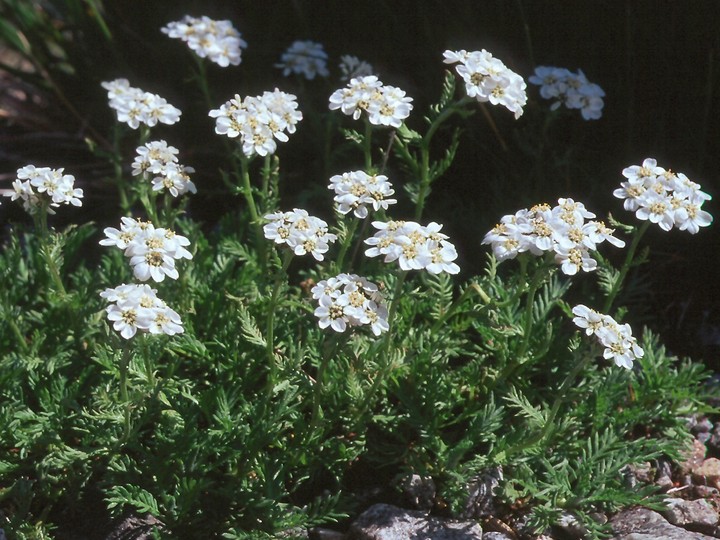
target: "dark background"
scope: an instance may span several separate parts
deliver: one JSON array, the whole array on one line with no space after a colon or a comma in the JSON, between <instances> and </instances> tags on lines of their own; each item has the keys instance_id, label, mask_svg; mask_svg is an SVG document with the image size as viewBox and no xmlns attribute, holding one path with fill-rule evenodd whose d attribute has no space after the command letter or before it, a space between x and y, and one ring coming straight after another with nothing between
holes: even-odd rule
<instances>
[{"instance_id":1,"label":"dark background","mask_svg":"<svg viewBox=\"0 0 720 540\"><path fill-rule=\"evenodd\" d=\"M502 215L541 201L555 202L559 196L579 199L602 218L609 212L628 223L636 221L610 193L622 180L621 169L653 156L661 166L685 173L714 197L704 208L718 215L720 140L720 5L715 1L531 1L527 0L323 2L317 1L125 1L105 2L105 19L113 36L110 42L91 24L80 25L63 8L63 2L50 2L49 15L73 37L67 46L75 74L55 73L55 81L78 114L72 114L56 92L38 87L36 103L15 104L20 113L5 118L0 140L1 188L10 184L16 168L28 163L66 168L86 191L85 215L103 224L117 221L116 195L101 179L110 174L107 163L87 151L84 139L107 136L114 120L99 82L123 76L142 89L160 94L184 112L179 125L153 131L153 138L163 138L180 149L181 162L195 167L199 194L191 201L190 214L211 226L218 216L242 206L242 201L225 196L218 172L226 159L203 100L192 80L194 64L186 45L163 35L158 28L187 14L231 20L248 43L241 66L224 68L206 64L217 107L236 93L255 95L275 87L297 94L306 117L289 143L279 149L283 165L283 207L301 203L328 215L327 168L322 162L320 130L308 120L314 110L326 112L328 95L343 84L337 80L340 54L354 54L371 63L383 82L401 87L414 99L415 109L407 123L420 129L427 106L438 98L445 69L441 56L445 49L487 50L527 79L537 64L582 69L590 81L599 84L606 92L604 115L600 120L584 122L576 110L555 116L549 128L544 124L548 105L529 84L527 112L516 122L507 110L491 110L507 150L480 113L466 121L456 163L432 189L425 219L442 222L461 253L461 267L469 275L481 272L486 248L479 245L483 235ZM661 331L665 342L679 355L691 354L718 368L720 347L719 265L720 236L715 225L693 236L677 230L666 233L653 226L643 242L652 247L650 264L632 278L646 296L629 295L637 321ZM311 81L284 78L274 65L294 39L320 41L330 57L331 79ZM359 154L348 153L339 138L329 168L331 175L361 166ZM0 210L5 220L23 218L5 202ZM391 180L403 174L391 160L388 171ZM13 79L7 77L3 92L5 103ZM135 144L129 141L125 156L132 156ZM438 134L439 144L449 132ZM398 185L398 199L406 198Z\"/></svg>"}]
</instances>

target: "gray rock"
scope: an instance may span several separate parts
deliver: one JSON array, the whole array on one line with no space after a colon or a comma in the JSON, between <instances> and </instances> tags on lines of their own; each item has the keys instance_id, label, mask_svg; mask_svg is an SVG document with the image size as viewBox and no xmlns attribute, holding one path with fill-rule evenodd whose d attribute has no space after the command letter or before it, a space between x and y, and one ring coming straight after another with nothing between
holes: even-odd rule
<instances>
[{"instance_id":1,"label":"gray rock","mask_svg":"<svg viewBox=\"0 0 720 540\"><path fill-rule=\"evenodd\" d=\"M468 486L468 497L465 504L465 509L461 517L466 518L478 518L487 517L495 513L494 499L495 493L499 487L503 477L502 467L498 466L485 471L473 479Z\"/></svg>"},{"instance_id":2,"label":"gray rock","mask_svg":"<svg viewBox=\"0 0 720 540\"><path fill-rule=\"evenodd\" d=\"M427 516L425 512L419 511L410 511L386 504L376 504L363 513L351 526L347 540L482 540L483 536L481 526L473 521L462 521L446 520Z\"/></svg>"},{"instance_id":3,"label":"gray rock","mask_svg":"<svg viewBox=\"0 0 720 540\"><path fill-rule=\"evenodd\" d=\"M321 527L315 527L309 531L308 536L309 540L346 540L346 534L330 529L325 528Z\"/></svg>"},{"instance_id":4,"label":"gray rock","mask_svg":"<svg viewBox=\"0 0 720 540\"><path fill-rule=\"evenodd\" d=\"M516 540L516 537L515 537L503 532L487 532L482 536L482 540Z\"/></svg>"},{"instance_id":5,"label":"gray rock","mask_svg":"<svg viewBox=\"0 0 720 540\"><path fill-rule=\"evenodd\" d=\"M4 531L1 527L0 529L0 540L6 540L6 536Z\"/></svg>"},{"instance_id":6,"label":"gray rock","mask_svg":"<svg viewBox=\"0 0 720 540\"><path fill-rule=\"evenodd\" d=\"M683 474L687 474L703 463L707 450L705 445L697 439L693 439L691 444L681 455L681 459L679 464L680 472Z\"/></svg>"},{"instance_id":7,"label":"gray rock","mask_svg":"<svg viewBox=\"0 0 720 540\"><path fill-rule=\"evenodd\" d=\"M693 434L706 433L710 432L714 428L713 423L706 418L701 418L691 427L691 431Z\"/></svg>"},{"instance_id":8,"label":"gray rock","mask_svg":"<svg viewBox=\"0 0 720 540\"><path fill-rule=\"evenodd\" d=\"M710 534L714 534L717 529L718 517L718 513L711 503L703 499L693 500L689 500L677 498L670 498L665 501L668 507L662 514L671 524L697 531L701 531Z\"/></svg>"},{"instance_id":9,"label":"gray rock","mask_svg":"<svg viewBox=\"0 0 720 540\"><path fill-rule=\"evenodd\" d=\"M611 519L611 524L614 535L613 540L713 540L713 537L698 533L692 532L669 523L658 513L642 507L637 507L620 512Z\"/></svg>"},{"instance_id":10,"label":"gray rock","mask_svg":"<svg viewBox=\"0 0 720 540\"><path fill-rule=\"evenodd\" d=\"M720 499L720 491L716 488L708 486L700 485L694 485L692 488L692 493L694 494L694 498L698 498L702 499L709 498L713 498Z\"/></svg>"},{"instance_id":11,"label":"gray rock","mask_svg":"<svg viewBox=\"0 0 720 540\"><path fill-rule=\"evenodd\" d=\"M704 500L688 500L680 498L669 498L664 501L669 508L661 513L671 523L675 525L685 526L691 524L708 524L713 525L717 523L718 519L718 513L708 501Z\"/></svg>"},{"instance_id":12,"label":"gray rock","mask_svg":"<svg viewBox=\"0 0 720 540\"><path fill-rule=\"evenodd\" d=\"M699 466L692 471L694 482L699 485L706 485L711 487L720 488L720 461L716 458L708 458Z\"/></svg>"},{"instance_id":13,"label":"gray rock","mask_svg":"<svg viewBox=\"0 0 720 540\"><path fill-rule=\"evenodd\" d=\"M554 525L565 533L565 534L574 538L584 538L587 533L587 529L579 522L576 516L569 512L563 511Z\"/></svg>"},{"instance_id":14,"label":"gray rock","mask_svg":"<svg viewBox=\"0 0 720 540\"><path fill-rule=\"evenodd\" d=\"M154 530L163 531L164 529L163 523L149 513L141 517L134 515L127 516L115 524L112 530L108 535L106 540L150 540L154 538Z\"/></svg>"},{"instance_id":15,"label":"gray rock","mask_svg":"<svg viewBox=\"0 0 720 540\"><path fill-rule=\"evenodd\" d=\"M423 477L417 474L413 474L401 482L401 486L404 494L408 501L414 508L422 510L429 510L433 508L436 492L436 488L432 477Z\"/></svg>"}]
</instances>

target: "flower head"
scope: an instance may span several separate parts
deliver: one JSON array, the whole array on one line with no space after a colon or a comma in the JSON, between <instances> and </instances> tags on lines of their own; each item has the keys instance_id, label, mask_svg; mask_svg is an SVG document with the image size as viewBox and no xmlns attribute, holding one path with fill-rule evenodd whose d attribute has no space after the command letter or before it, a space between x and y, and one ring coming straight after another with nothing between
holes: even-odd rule
<instances>
[{"instance_id":1,"label":"flower head","mask_svg":"<svg viewBox=\"0 0 720 540\"><path fill-rule=\"evenodd\" d=\"M368 257L384 256L384 262L398 261L401 270L425 270L433 274L438 274L444 272L451 274L459 273L459 267L454 261L458 255L453 244L448 241L448 236L439 232L443 226L433 222L425 226L409 221L396 221L382 222L376 221L371 224L378 230L372 237L365 240L366 245L372 246L364 252Z\"/></svg>"},{"instance_id":2,"label":"flower head","mask_svg":"<svg viewBox=\"0 0 720 540\"><path fill-rule=\"evenodd\" d=\"M208 115L216 119L215 133L234 138L240 137L243 152L246 156L250 157L256 154L262 156L275 153L277 147L276 140L284 142L289 140L287 135L295 132L297 123L302 119L302 114L297 108L296 96L276 89L272 92L266 91L261 96L241 98L237 95L219 108L210 111Z\"/></svg>"},{"instance_id":3,"label":"flower head","mask_svg":"<svg viewBox=\"0 0 720 540\"><path fill-rule=\"evenodd\" d=\"M137 155L133 164L133 175L141 175L146 178L151 178L153 190L157 191L168 190L173 197L177 197L188 192L196 194L197 190L189 175L194 172L193 168L179 164L177 159L178 149L168 145L163 139L159 141L151 141L136 149Z\"/></svg>"},{"instance_id":4,"label":"flower head","mask_svg":"<svg viewBox=\"0 0 720 540\"><path fill-rule=\"evenodd\" d=\"M600 86L589 82L582 71L574 73L564 68L545 66L537 66L533 75L528 78L529 83L540 86L540 95L545 99L554 100L551 106L552 111L563 105L570 109L579 109L584 120L599 119L602 115L602 110L604 106L603 98L605 94Z\"/></svg>"},{"instance_id":5,"label":"flower head","mask_svg":"<svg viewBox=\"0 0 720 540\"><path fill-rule=\"evenodd\" d=\"M500 261L517 257L520 253L529 252L538 257L549 251L554 254L554 258L566 275L574 275L581 271L588 272L597 269L597 262L591 257L591 251L597 250L597 245L606 240L617 247L623 247L625 242L613 236L614 230L609 228L601 221L585 221L596 216L581 203L569 198L560 198L556 207L541 203L529 209L518 210L514 215L503 216L498 224L484 236L482 243L491 245L495 257Z\"/></svg>"},{"instance_id":6,"label":"flower head","mask_svg":"<svg viewBox=\"0 0 720 540\"><path fill-rule=\"evenodd\" d=\"M189 16L185 16L182 20L169 23L160 30L170 37L183 40L200 58L206 58L222 67L241 64L241 50L247 47L247 43L241 38L241 34L235 29L229 20L214 20L204 16L198 18Z\"/></svg>"},{"instance_id":7,"label":"flower head","mask_svg":"<svg viewBox=\"0 0 720 540\"><path fill-rule=\"evenodd\" d=\"M404 120L408 117L412 109L412 98L406 96L404 90L388 85L384 85L374 74L362 77L352 78L345 88L336 90L329 98L329 107L331 111L339 109L345 114L356 120L360 118L363 112L367 115L370 124L389 126L399 128Z\"/></svg>"},{"instance_id":8,"label":"flower head","mask_svg":"<svg viewBox=\"0 0 720 540\"><path fill-rule=\"evenodd\" d=\"M124 339L131 339L138 331L160 334L173 335L184 332L180 316L156 295L157 291L146 284L123 284L117 287L106 289L99 295L111 303L106 309L108 320L113 323L113 327Z\"/></svg>"},{"instance_id":9,"label":"flower head","mask_svg":"<svg viewBox=\"0 0 720 540\"><path fill-rule=\"evenodd\" d=\"M329 250L329 244L335 242L337 238L336 234L329 233L327 223L321 219L309 215L304 209L295 209L290 212L280 212L266 215L265 219L271 221L264 226L264 234L267 239L272 240L277 244L287 244L297 256L309 253L319 262L324 259L324 254Z\"/></svg>"},{"instance_id":10,"label":"flower head","mask_svg":"<svg viewBox=\"0 0 720 540\"><path fill-rule=\"evenodd\" d=\"M331 177L328 188L334 190L336 194L334 200L340 213L346 214L352 211L356 217L363 219L368 216L368 206L372 206L375 211L388 208L390 204L396 204L396 199L390 198L394 193L391 184L385 175L369 175L363 171L354 171Z\"/></svg>"},{"instance_id":11,"label":"flower head","mask_svg":"<svg viewBox=\"0 0 720 540\"><path fill-rule=\"evenodd\" d=\"M319 327L324 328L330 327L337 332L343 332L349 327L364 325L369 325L373 333L377 336L389 329L387 318L388 311L383 299L378 290L377 285L358 275L343 273L318 283L311 290L313 297L319 303L313 314L319 319Z\"/></svg>"},{"instance_id":12,"label":"flower head","mask_svg":"<svg viewBox=\"0 0 720 540\"><path fill-rule=\"evenodd\" d=\"M350 79L373 75L374 71L373 66L353 55L342 55L339 67L342 74L340 80L349 81Z\"/></svg>"},{"instance_id":13,"label":"flower head","mask_svg":"<svg viewBox=\"0 0 720 540\"><path fill-rule=\"evenodd\" d=\"M170 104L162 97L130 86L126 79L115 79L117 80L101 83L108 92L109 106L116 111L117 121L125 123L133 129L137 129L141 123L150 127L160 123L171 125L179 121L181 111Z\"/></svg>"},{"instance_id":14,"label":"flower head","mask_svg":"<svg viewBox=\"0 0 720 540\"><path fill-rule=\"evenodd\" d=\"M494 105L502 105L515 114L516 119L522 115L524 106L527 102L526 89L526 84L522 77L505 66L503 62L484 49L480 51L468 52L464 50L456 51L448 50L444 52L444 63L451 64L459 64L454 68L464 81L468 97L474 98L479 102L489 102Z\"/></svg>"},{"instance_id":15,"label":"flower head","mask_svg":"<svg viewBox=\"0 0 720 540\"><path fill-rule=\"evenodd\" d=\"M292 74L301 75L310 81L317 76L326 77L330 74L327 68L327 62L328 56L321 44L311 41L295 41L291 45L281 56L281 62L275 65L275 67L282 69L284 77Z\"/></svg>"},{"instance_id":16,"label":"flower head","mask_svg":"<svg viewBox=\"0 0 720 540\"><path fill-rule=\"evenodd\" d=\"M17 176L13 184L13 190L5 195L14 200L21 200L23 207L29 214L34 214L41 208L45 208L49 214L55 214L53 209L64 203L78 207L82 205L83 190L74 186L75 179L73 175L64 174L64 168L56 169L27 165L17 170Z\"/></svg>"},{"instance_id":17,"label":"flower head","mask_svg":"<svg viewBox=\"0 0 720 540\"><path fill-rule=\"evenodd\" d=\"M603 355L605 359L613 359L617 366L632 369L633 361L644 356L644 351L637 343L628 324L619 324L610 316L598 312L580 304L571 309L574 316L573 321L577 326L585 331L586 335L595 335L605 348Z\"/></svg>"},{"instance_id":18,"label":"flower head","mask_svg":"<svg viewBox=\"0 0 720 540\"><path fill-rule=\"evenodd\" d=\"M100 241L101 245L117 247L124 250L124 255L129 258L135 278L141 281L152 279L157 282L163 281L166 276L172 279L177 279L179 275L175 265L175 261L182 258L191 259L193 255L185 248L191 244L186 237L176 234L173 230L162 228L155 228L152 223L125 217L121 221L121 230L108 227L104 231L106 238Z\"/></svg>"},{"instance_id":19,"label":"flower head","mask_svg":"<svg viewBox=\"0 0 720 540\"><path fill-rule=\"evenodd\" d=\"M627 180L620 183L621 187L614 190L613 195L624 200L624 208L635 213L638 219L656 224L666 232L676 226L681 230L686 230L692 234L698 233L700 227L708 226L712 223L713 217L701 208L704 202L711 199L710 195L702 191L700 185L690 180L682 173L675 173L658 166L654 158L646 158L641 165L628 166L621 172Z\"/></svg>"}]
</instances>

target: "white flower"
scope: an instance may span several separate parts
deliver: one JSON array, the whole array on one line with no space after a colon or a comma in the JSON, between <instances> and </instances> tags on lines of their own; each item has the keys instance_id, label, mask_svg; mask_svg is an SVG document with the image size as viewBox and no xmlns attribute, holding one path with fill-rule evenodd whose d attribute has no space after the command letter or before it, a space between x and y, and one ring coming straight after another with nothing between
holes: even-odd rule
<instances>
[{"instance_id":1,"label":"white flower","mask_svg":"<svg viewBox=\"0 0 720 540\"><path fill-rule=\"evenodd\" d=\"M151 141L136 149L137 155L133 164L133 175L141 175L147 179L152 175L151 181L154 191L168 190L173 197L177 197L188 192L196 194L197 190L189 175L195 172L193 168L179 164L177 156L179 150L169 145L163 140Z\"/></svg>"},{"instance_id":2,"label":"white flower","mask_svg":"<svg viewBox=\"0 0 720 540\"><path fill-rule=\"evenodd\" d=\"M579 109L584 120L599 119L602 115L602 110L604 106L603 98L605 94L600 86L589 82L582 71L573 73L566 69L548 66L537 66L534 74L527 79L531 83L540 86L540 95L545 99L555 100L550 109L555 110L563 104L570 109Z\"/></svg>"},{"instance_id":3,"label":"white flower","mask_svg":"<svg viewBox=\"0 0 720 540\"><path fill-rule=\"evenodd\" d=\"M568 248L559 245L555 250L555 259L557 263L561 265L561 270L567 275L575 275L581 270L587 272L597 269L597 263L590 255L587 249L583 246L579 246Z\"/></svg>"},{"instance_id":4,"label":"white flower","mask_svg":"<svg viewBox=\"0 0 720 540\"><path fill-rule=\"evenodd\" d=\"M361 61L358 57L351 55L342 55L339 67L342 73L341 80L348 81L351 79L361 77L368 76L373 74L373 68L368 62Z\"/></svg>"},{"instance_id":5,"label":"white flower","mask_svg":"<svg viewBox=\"0 0 720 540\"><path fill-rule=\"evenodd\" d=\"M64 174L64 168L56 169L28 165L17 169L17 177L12 184L13 190L4 194L14 200L21 200L23 207L30 215L35 213L43 206L49 214L54 214L53 208L58 207L62 204L69 204L77 207L82 206L83 190L74 187L75 179L73 175Z\"/></svg>"},{"instance_id":6,"label":"white flower","mask_svg":"<svg viewBox=\"0 0 720 540\"><path fill-rule=\"evenodd\" d=\"M275 67L282 69L284 77L291 74L302 75L307 79L312 80L317 76L326 77L330 74L326 67L328 56L321 44L311 41L294 41L281 57L281 62L275 65Z\"/></svg>"},{"instance_id":7,"label":"white flower","mask_svg":"<svg viewBox=\"0 0 720 540\"><path fill-rule=\"evenodd\" d=\"M108 320L113 322L113 328L120 333L123 338L129 339L135 335L138 330L155 334L175 335L184 331L180 316L156 296L157 291L145 284L123 284L117 287L106 289L99 295L112 304L106 308Z\"/></svg>"},{"instance_id":8,"label":"white flower","mask_svg":"<svg viewBox=\"0 0 720 540\"><path fill-rule=\"evenodd\" d=\"M665 195L662 195L653 190L646 190L640 197L638 201L639 206L636 212L636 217L641 220L648 220L659 225L663 230L668 231L673 228L674 222L673 207L670 198Z\"/></svg>"},{"instance_id":9,"label":"white flower","mask_svg":"<svg viewBox=\"0 0 720 540\"><path fill-rule=\"evenodd\" d=\"M412 98L406 96L405 92L393 86L386 86L374 75L352 78L345 88L336 90L329 98L329 106L330 110L340 109L343 113L358 120L363 112L367 113L369 122L375 125L381 125L399 127L412 111Z\"/></svg>"},{"instance_id":10,"label":"white flower","mask_svg":"<svg viewBox=\"0 0 720 540\"><path fill-rule=\"evenodd\" d=\"M250 157L256 154L263 156L274 153L277 147L276 140L285 142L289 139L287 135L295 132L297 123L302 119L302 114L297 108L296 96L276 89L272 92L264 92L261 96L241 98L237 95L217 109L211 110L208 115L216 119L215 133L233 138L240 137L243 152L246 156Z\"/></svg>"},{"instance_id":11,"label":"white flower","mask_svg":"<svg viewBox=\"0 0 720 540\"><path fill-rule=\"evenodd\" d=\"M420 270L424 269L433 274L444 272L451 274L459 273L459 266L453 262L457 257L457 253L453 244L449 242L447 236L439 232L443 226L433 222L425 226L409 221L396 221L382 222L376 221L371 224L378 230L372 237L363 241L371 247L365 251L366 256L372 257L384 255L384 262L398 261L401 270Z\"/></svg>"},{"instance_id":12,"label":"white flower","mask_svg":"<svg viewBox=\"0 0 720 540\"><path fill-rule=\"evenodd\" d=\"M313 313L319 318L318 324L323 329L329 327L338 332L343 332L349 327L364 325L370 325L372 333L378 336L389 329L387 308L377 286L363 277L353 274L341 274L320 282L312 288L313 298L318 300L318 306Z\"/></svg>"},{"instance_id":13,"label":"white flower","mask_svg":"<svg viewBox=\"0 0 720 540\"><path fill-rule=\"evenodd\" d=\"M444 52L444 63L457 64L455 70L463 79L468 97L474 98L479 102L489 102L494 105L502 105L515 114L516 119L522 115L524 106L527 102L526 89L526 84L522 77L505 66L502 61L493 57L491 53L483 49L479 51L468 52L463 50L459 51L452 51L448 50Z\"/></svg>"},{"instance_id":14,"label":"white flower","mask_svg":"<svg viewBox=\"0 0 720 540\"><path fill-rule=\"evenodd\" d=\"M202 58L206 58L222 67L241 64L241 50L247 47L247 43L241 38L241 34L233 27L231 22L227 20L213 20L205 16L198 18L186 16L180 21L169 23L160 30L170 37L180 39L188 44L189 48Z\"/></svg>"},{"instance_id":15,"label":"white flower","mask_svg":"<svg viewBox=\"0 0 720 540\"><path fill-rule=\"evenodd\" d=\"M617 366L632 369L633 361L644 356L644 351L637 343L628 324L618 324L612 317L598 312L580 304L571 309L574 315L573 322L585 331L586 335L595 335L604 347L603 357L607 359L613 359Z\"/></svg>"},{"instance_id":16,"label":"white flower","mask_svg":"<svg viewBox=\"0 0 720 540\"><path fill-rule=\"evenodd\" d=\"M553 252L555 261L561 266L561 271L567 275L574 275L581 271L588 272L597 269L597 263L592 257L589 251L595 251L598 245L606 240L617 247L623 247L625 242L612 236L614 230L607 228L602 221L584 222L588 218L596 217L581 203L569 198L559 198L557 206L551 208L548 204L536 205L529 209L521 209L513 215L503 216L499 224L486 234L481 244L490 244L496 258L501 261L514 258L521 253L528 251L534 255L540 256L547 252Z\"/></svg>"},{"instance_id":17,"label":"white flower","mask_svg":"<svg viewBox=\"0 0 720 540\"><path fill-rule=\"evenodd\" d=\"M191 259L192 255L185 247L191 244L188 239L169 229L157 228L151 223L124 217L121 221L121 229L107 228L104 231L107 238L100 241L100 245L115 246L124 250L124 255L129 258L135 278L141 281L152 279L157 282L163 281L166 276L176 280L180 276L175 266L175 260L183 258Z\"/></svg>"},{"instance_id":18,"label":"white flower","mask_svg":"<svg viewBox=\"0 0 720 540\"><path fill-rule=\"evenodd\" d=\"M381 88L379 99L374 99L369 102L367 107L368 119L372 124L377 125L389 126L397 128L401 126L403 120L408 117L413 107L411 104L412 98L406 97L406 93L398 88L388 85Z\"/></svg>"},{"instance_id":19,"label":"white flower","mask_svg":"<svg viewBox=\"0 0 720 540\"><path fill-rule=\"evenodd\" d=\"M137 129L141 123L151 127L159 123L171 125L179 121L181 111L170 104L163 98L155 94L145 92L137 88L131 87L126 79L117 79L113 81L102 82L102 86L108 91L109 106L116 111L118 122L126 123L133 129Z\"/></svg>"},{"instance_id":20,"label":"white flower","mask_svg":"<svg viewBox=\"0 0 720 540\"><path fill-rule=\"evenodd\" d=\"M267 239L272 240L277 244L287 244L296 255L311 254L316 260L320 261L324 259L324 254L329 250L329 244L335 242L337 238L336 234L329 233L327 223L321 219L309 215L304 209L295 209L290 212L280 212L263 216L270 222L263 226L264 235Z\"/></svg>"},{"instance_id":21,"label":"white flower","mask_svg":"<svg viewBox=\"0 0 720 540\"><path fill-rule=\"evenodd\" d=\"M328 187L336 192L335 200L339 213L346 214L352 211L356 217L363 219L368 215L368 206L372 206L375 211L388 208L390 204L395 204L397 200L389 197L395 193L385 175L369 175L363 171L353 171L331 177Z\"/></svg>"},{"instance_id":22,"label":"white flower","mask_svg":"<svg viewBox=\"0 0 720 540\"><path fill-rule=\"evenodd\" d=\"M640 205L640 198L646 190L644 180L641 178L632 178L627 181L621 183L621 188L618 188L613 191L613 195L618 198L624 199L624 209L630 211L636 211Z\"/></svg>"},{"instance_id":23,"label":"white flower","mask_svg":"<svg viewBox=\"0 0 720 540\"><path fill-rule=\"evenodd\" d=\"M624 209L635 212L638 219L656 223L666 232L676 226L681 230L686 230L692 234L699 232L699 228L710 225L713 217L701 208L704 202L711 199L710 195L702 191L700 185L690 180L682 173L676 173L658 166L655 159L646 158L641 165L626 167L622 172L627 181L621 183L621 188L614 190L613 195L624 200Z\"/></svg>"}]
</instances>

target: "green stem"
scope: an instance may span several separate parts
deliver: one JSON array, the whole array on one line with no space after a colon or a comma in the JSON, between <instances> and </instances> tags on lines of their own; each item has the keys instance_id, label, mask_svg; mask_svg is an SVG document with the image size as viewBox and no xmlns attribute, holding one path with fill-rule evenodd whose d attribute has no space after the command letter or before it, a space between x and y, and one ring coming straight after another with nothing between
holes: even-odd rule
<instances>
[{"instance_id":1,"label":"green stem","mask_svg":"<svg viewBox=\"0 0 720 540\"><path fill-rule=\"evenodd\" d=\"M241 171L240 171L243 194L246 200L250 214L251 220L251 224L259 235L258 239L262 237L262 230L257 230L260 224L259 217L250 180L249 169L249 158L243 155L240 159Z\"/></svg>"},{"instance_id":2,"label":"green stem","mask_svg":"<svg viewBox=\"0 0 720 540\"><path fill-rule=\"evenodd\" d=\"M341 245L339 254L334 263L337 274L338 273L343 271L343 262L350 245L352 242L360 220L351 218L351 222L346 231L346 234Z\"/></svg>"},{"instance_id":3,"label":"green stem","mask_svg":"<svg viewBox=\"0 0 720 540\"><path fill-rule=\"evenodd\" d=\"M128 368L130 360L130 353L128 344L124 343L122 346L122 354L119 368L120 374L120 389L120 400L125 404L124 418L123 435L121 439L121 444L128 440L131 429L131 403L128 396L128 381L127 383Z\"/></svg>"},{"instance_id":4,"label":"green stem","mask_svg":"<svg viewBox=\"0 0 720 540\"><path fill-rule=\"evenodd\" d=\"M50 245L50 232L47 223L47 205L45 204L40 207L35 215L35 223L36 229L39 233L40 249L41 255L46 265L52 282L57 292L62 296L67 295L60 273L55 260L51 252Z\"/></svg>"},{"instance_id":5,"label":"green stem","mask_svg":"<svg viewBox=\"0 0 720 540\"><path fill-rule=\"evenodd\" d=\"M464 106L468 101L467 97L445 108L441 112L433 121L421 141L420 146L421 161L418 167L416 162L415 171L420 175L420 184L416 203L415 214L415 222L421 219L426 199L429 193L429 189L433 179L430 174L430 150L432 138L441 125Z\"/></svg>"},{"instance_id":6,"label":"green stem","mask_svg":"<svg viewBox=\"0 0 720 540\"><path fill-rule=\"evenodd\" d=\"M426 136L431 134L430 130L423 140L420 147L421 157L421 162L418 168L420 173L420 184L417 197L414 220L418 222L420 221L424 208L425 202L429 192L429 188L432 181L429 168L429 145L430 139Z\"/></svg>"},{"instance_id":7,"label":"green stem","mask_svg":"<svg viewBox=\"0 0 720 540\"><path fill-rule=\"evenodd\" d=\"M462 304L473 292L478 294L487 305L492 301L484 290L478 284L473 282L474 283L469 284L462 293L441 316L432 327L431 334L436 334L440 329Z\"/></svg>"},{"instance_id":8,"label":"green stem","mask_svg":"<svg viewBox=\"0 0 720 540\"><path fill-rule=\"evenodd\" d=\"M506 456L512 455L525 449L540 443L550 436L555 426L554 422L560 407L567 399L567 392L575 381L577 376L588 364L594 357L588 354L577 363L566 377L562 384L557 392L557 396L545 423L541 431L536 436L528 438L518 445L510 448L506 451Z\"/></svg>"},{"instance_id":9,"label":"green stem","mask_svg":"<svg viewBox=\"0 0 720 540\"><path fill-rule=\"evenodd\" d=\"M208 111L214 109L215 107L212 95L208 84L206 68L203 60L193 53L192 56L195 62L197 69L197 75L196 77Z\"/></svg>"},{"instance_id":10,"label":"green stem","mask_svg":"<svg viewBox=\"0 0 720 540\"><path fill-rule=\"evenodd\" d=\"M372 167L372 124L365 117L365 127L364 148L365 172L370 174Z\"/></svg>"},{"instance_id":11,"label":"green stem","mask_svg":"<svg viewBox=\"0 0 720 540\"><path fill-rule=\"evenodd\" d=\"M320 419L320 408L322 395L325 382L325 375L330 358L334 357L340 339L338 335L332 336L332 345L325 348L318 371L316 376L315 385L313 389L313 398L311 420L308 431L308 435L312 438L316 427L317 429Z\"/></svg>"},{"instance_id":12,"label":"green stem","mask_svg":"<svg viewBox=\"0 0 720 540\"><path fill-rule=\"evenodd\" d=\"M123 178L122 163L120 148L120 133L121 127L119 123L115 121L113 128L113 152L112 159L115 181L118 191L120 199L120 204L123 214L130 215L130 208L131 204L127 192L127 185Z\"/></svg>"},{"instance_id":13,"label":"green stem","mask_svg":"<svg viewBox=\"0 0 720 540\"><path fill-rule=\"evenodd\" d=\"M270 179L272 172L272 162L273 156L269 154L264 157L262 172L262 191L261 191L263 206L262 211L267 213L270 197Z\"/></svg>"},{"instance_id":14,"label":"green stem","mask_svg":"<svg viewBox=\"0 0 720 540\"><path fill-rule=\"evenodd\" d=\"M649 227L651 221L645 221L636 231L630 246L627 252L626 257L617 279L615 281L611 290L608 294L602 313L608 313L617 295L620 291L624 280L629 270L632 266L634 257L640 240Z\"/></svg>"},{"instance_id":15,"label":"green stem","mask_svg":"<svg viewBox=\"0 0 720 540\"><path fill-rule=\"evenodd\" d=\"M142 339L142 348L144 365L148 382L150 388L154 388L156 383L153 364L151 355L149 351L148 340L148 336L143 334Z\"/></svg>"},{"instance_id":16,"label":"green stem","mask_svg":"<svg viewBox=\"0 0 720 540\"><path fill-rule=\"evenodd\" d=\"M9 326L16 338L22 352L23 353L27 353L29 350L25 337L22 334L15 320L8 312L5 317L5 318Z\"/></svg>"},{"instance_id":17,"label":"green stem","mask_svg":"<svg viewBox=\"0 0 720 540\"><path fill-rule=\"evenodd\" d=\"M269 365L269 372L267 382L267 392L268 400L272 399L272 393L277 377L277 366L274 349L274 336L275 314L280 289L283 283L287 278L287 271L294 254L290 249L283 254L283 262L281 270L277 272L272 294L266 322L266 348Z\"/></svg>"},{"instance_id":18,"label":"green stem","mask_svg":"<svg viewBox=\"0 0 720 540\"><path fill-rule=\"evenodd\" d=\"M156 227L160 227L161 225L155 206L154 201L151 201L151 195L150 197L151 190L149 183L144 183L140 188L140 201L144 208L146 212L148 218Z\"/></svg>"},{"instance_id":19,"label":"green stem","mask_svg":"<svg viewBox=\"0 0 720 540\"><path fill-rule=\"evenodd\" d=\"M390 365L389 358L389 353L395 327L395 316L400 302L403 285L409 271L402 271L398 277L395 285L388 315L389 328L384 338L380 355L381 360L379 369L373 382L371 387L364 397L363 402L356 416L362 424L363 418L370 408L372 400L387 376Z\"/></svg>"},{"instance_id":20,"label":"green stem","mask_svg":"<svg viewBox=\"0 0 720 540\"><path fill-rule=\"evenodd\" d=\"M259 254L261 268L266 268L266 246L264 239L263 231L254 197L250 180L249 169L250 158L242 154L240 161L240 167L241 183L243 194L247 203L250 214L250 222L255 238L255 246Z\"/></svg>"},{"instance_id":21,"label":"green stem","mask_svg":"<svg viewBox=\"0 0 720 540\"><path fill-rule=\"evenodd\" d=\"M501 381L507 381L514 372L522 365L526 362L526 355L529 349L532 330L532 312L535 296L540 287L547 277L547 271L551 266L543 264L537 268L527 291L525 308L523 318L523 341L517 354L515 354L511 362L506 365L490 386L489 390L491 390ZM525 267L521 271L525 274Z\"/></svg>"}]
</instances>

